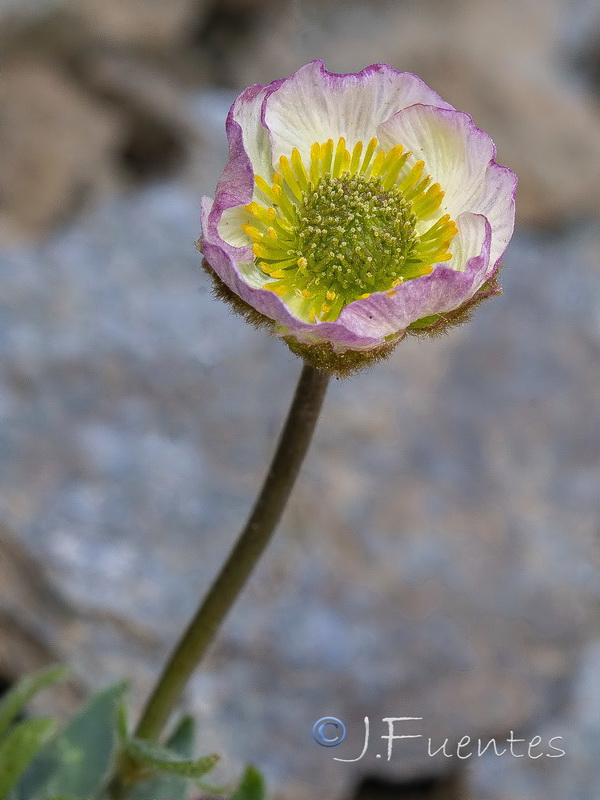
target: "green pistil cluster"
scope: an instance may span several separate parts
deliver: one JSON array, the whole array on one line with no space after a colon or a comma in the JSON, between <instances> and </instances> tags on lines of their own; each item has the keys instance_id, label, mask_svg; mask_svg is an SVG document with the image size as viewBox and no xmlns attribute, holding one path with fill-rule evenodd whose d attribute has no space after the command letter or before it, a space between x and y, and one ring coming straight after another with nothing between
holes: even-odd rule
<instances>
[{"instance_id":1,"label":"green pistil cluster","mask_svg":"<svg viewBox=\"0 0 600 800\"><path fill-rule=\"evenodd\" d=\"M416 240L414 231L416 218L400 190L395 187L385 190L380 179L366 178L361 175L344 174L340 177L326 176L306 193L303 203L298 209L297 250L300 272L306 280L304 290L312 295L320 295L325 292L324 302L329 305L339 297L344 305L365 295L391 289L402 273L403 266L414 253Z\"/></svg>"},{"instance_id":2,"label":"green pistil cluster","mask_svg":"<svg viewBox=\"0 0 600 800\"><path fill-rule=\"evenodd\" d=\"M336 320L345 306L379 291L394 295L400 283L429 274L436 263L450 259L449 245L457 230L449 215L434 218L444 196L440 186L425 174L423 160L407 166L408 152L399 144L388 151L378 150L378 140L374 137L365 147L359 140L350 153L342 136L336 146L331 138L323 144L314 142L310 150L310 162L306 167L296 147L289 158L282 154L271 185L259 175L255 175L257 198L245 207L255 224L243 223L242 228L251 240L256 265L268 279L263 286L281 297L297 316L312 323ZM426 219L431 223L429 228L417 236L416 225Z\"/></svg>"}]
</instances>

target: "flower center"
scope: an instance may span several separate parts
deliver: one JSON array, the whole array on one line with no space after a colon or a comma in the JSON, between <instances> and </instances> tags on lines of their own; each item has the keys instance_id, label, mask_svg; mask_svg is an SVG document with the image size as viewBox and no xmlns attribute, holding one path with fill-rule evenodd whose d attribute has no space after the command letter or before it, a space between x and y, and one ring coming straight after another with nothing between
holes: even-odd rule
<instances>
[{"instance_id":1,"label":"flower center","mask_svg":"<svg viewBox=\"0 0 600 800\"><path fill-rule=\"evenodd\" d=\"M254 222L242 227L251 240L255 263L266 277L264 287L280 295L298 316L311 322L335 320L346 305L380 290L392 294L401 282L431 273L434 264L451 258L448 247L457 230L449 217L436 214L443 197L439 184L432 184L429 176L423 177L424 162L418 162L410 169L406 165L409 154L400 144L389 151L377 151L378 139L371 139L363 155L363 144L359 141L350 154L344 140L340 138L334 150L333 140L312 145L308 170L295 148L290 159L282 155L271 186L259 176L255 176L257 191L255 200L245 207ZM416 232L417 224L426 220L431 223L419 236Z\"/></svg>"},{"instance_id":2,"label":"flower center","mask_svg":"<svg viewBox=\"0 0 600 800\"><path fill-rule=\"evenodd\" d=\"M308 280L307 289L317 291L318 286L328 287L330 292L343 297L357 298L370 293L389 289L400 274L408 256L413 252L415 241L414 228L415 218L407 201L395 186L386 192L380 179L368 179L361 175L344 174L340 177L325 176L314 188L310 188L298 209L298 224L296 232L297 253L302 262L298 267Z\"/></svg>"}]
</instances>

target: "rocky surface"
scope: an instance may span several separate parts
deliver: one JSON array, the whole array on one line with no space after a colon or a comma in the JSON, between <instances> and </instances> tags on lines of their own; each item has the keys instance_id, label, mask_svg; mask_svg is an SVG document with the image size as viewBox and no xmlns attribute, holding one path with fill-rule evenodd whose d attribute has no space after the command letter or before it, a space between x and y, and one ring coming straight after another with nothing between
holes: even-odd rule
<instances>
[{"instance_id":1,"label":"rocky surface","mask_svg":"<svg viewBox=\"0 0 600 800\"><path fill-rule=\"evenodd\" d=\"M77 19L87 33L106 43L120 48L124 47L149 52L165 52L178 47L188 39L190 29L200 24L207 13L210 3L206 0L170 0L169 4L158 0L104 0L100 3L96 0L68 0L62 3L62 11L66 14L71 14Z\"/></svg>"},{"instance_id":2,"label":"rocky surface","mask_svg":"<svg viewBox=\"0 0 600 800\"><path fill-rule=\"evenodd\" d=\"M540 721L535 731L548 741L550 737L563 736L562 741L556 741L555 745L565 750L565 756L556 758L551 762L545 759L504 761L489 756L474 764L471 776L474 795L481 800L518 800L542 797L554 798L567 797L577 800L596 800L600 783L599 761L593 756L600 749L600 709L598 687L600 680L600 641L594 638L582 651L577 668L573 676L566 706L562 712ZM529 740L535 734L530 730Z\"/></svg>"},{"instance_id":3,"label":"rocky surface","mask_svg":"<svg viewBox=\"0 0 600 800\"><path fill-rule=\"evenodd\" d=\"M0 6L0 131L2 151L0 158L0 245L21 241L33 235L42 237L109 195L127 189L139 182L188 170L191 154L202 148L197 129L186 117L186 85L202 83L202 53L195 50L188 60L177 57L180 45L204 17L204 4L196 0L180 0L166 4L142 0L78 2L61 2Z\"/></svg>"},{"instance_id":4,"label":"rocky surface","mask_svg":"<svg viewBox=\"0 0 600 800\"><path fill-rule=\"evenodd\" d=\"M0 241L18 237L31 230L39 231L63 224L74 216L92 193L98 198L114 190L119 183L116 164L111 157L121 144L121 125L117 113L97 105L57 64L27 56L0 65L0 115L2 155L0 162L0 200L2 207L2 218L0 222Z\"/></svg>"},{"instance_id":5,"label":"rocky surface","mask_svg":"<svg viewBox=\"0 0 600 800\"><path fill-rule=\"evenodd\" d=\"M448 759L427 757L422 740L404 740L389 763L376 757L383 716L420 716L423 735L439 746L445 737L507 736L511 730L542 728L566 697L568 676L597 619L600 577L597 547L598 393L600 274L596 260L599 232L592 227L551 238L520 234L510 249L504 279L507 294L480 309L474 322L439 341L408 341L372 372L332 385L317 439L281 531L229 621L207 667L193 682L188 701L206 722L206 746L227 751L232 764L255 759L286 797L308 797L324 785L339 796L365 774L408 776L448 768ZM162 658L226 553L259 485L299 367L282 344L250 329L211 298L195 252L198 194L172 184L159 184L104 207L41 247L9 250L1 257L1 401L3 418L0 493L6 553L24 548L49 587L30 577L28 600L19 601L11 568L0 584L13 627L30 632L50 655L71 662L81 683L90 685L135 672L138 702ZM328 714L345 720L349 738L334 754L350 759L360 752L365 714L371 718L373 744L361 763L342 764L310 738L312 722ZM4 671L15 675L23 665L7 630L2 657ZM575 736L572 744L586 760L585 737Z\"/></svg>"}]
</instances>

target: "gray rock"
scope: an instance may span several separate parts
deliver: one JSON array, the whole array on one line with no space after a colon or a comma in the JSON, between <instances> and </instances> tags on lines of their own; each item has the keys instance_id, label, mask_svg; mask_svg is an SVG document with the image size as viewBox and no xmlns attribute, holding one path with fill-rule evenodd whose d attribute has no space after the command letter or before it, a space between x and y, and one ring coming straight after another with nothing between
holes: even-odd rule
<instances>
[{"instance_id":1,"label":"gray rock","mask_svg":"<svg viewBox=\"0 0 600 800\"><path fill-rule=\"evenodd\" d=\"M92 32L95 38L113 47L130 48L152 53L158 52L166 54L181 47L187 40L189 32L200 26L204 16L209 12L210 4L205 0L172 0L168 3L163 3L158 0L84 0L62 0L62 11L77 19L85 32Z\"/></svg>"},{"instance_id":2,"label":"gray rock","mask_svg":"<svg viewBox=\"0 0 600 800\"><path fill-rule=\"evenodd\" d=\"M0 195L2 199L2 216L0 220L0 243L23 240L27 233L48 231L68 221L77 210L92 198L96 200L114 190L120 179L114 157L122 143L122 121L117 111L93 100L72 76L59 65L30 54L19 55L2 59L0 66L0 126L2 130L2 157L0 161Z\"/></svg>"},{"instance_id":3,"label":"gray rock","mask_svg":"<svg viewBox=\"0 0 600 800\"><path fill-rule=\"evenodd\" d=\"M529 740L538 734L545 743L555 736L553 744L556 750L549 750L553 758L544 756L533 759L501 759L488 755L472 765L471 778L476 796L482 800L519 800L524 797L543 798L550 800L561 800L566 797L576 800L596 800L600 784L600 772L597 757L600 745L600 708L598 688L600 677L600 643L597 639L591 641L582 651L579 663L568 688L565 708L546 719L540 720L535 730L531 727L526 735ZM534 751L539 756L540 748Z\"/></svg>"}]
</instances>

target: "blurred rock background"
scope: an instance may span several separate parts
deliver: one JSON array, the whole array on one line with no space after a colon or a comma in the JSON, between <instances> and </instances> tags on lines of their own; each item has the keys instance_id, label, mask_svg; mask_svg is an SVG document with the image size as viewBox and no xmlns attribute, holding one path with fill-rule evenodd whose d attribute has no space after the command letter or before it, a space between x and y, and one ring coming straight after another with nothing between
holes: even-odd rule
<instances>
[{"instance_id":1,"label":"blurred rock background","mask_svg":"<svg viewBox=\"0 0 600 800\"><path fill-rule=\"evenodd\" d=\"M252 759L266 771L274 794L288 800L328 797L525 800L596 800L600 793L600 549L600 215L600 9L594 0L391 0L308 2L272 0L0 0L0 676L5 682L54 660L71 663L76 679L50 702L65 711L87 690L127 674L135 677L134 702L139 705L174 639L229 549L261 481L300 366L283 345L245 326L212 299L196 253L199 197L211 193L225 161L224 117L237 92L249 83L270 81L319 56L333 71L352 71L379 60L416 73L495 138L500 158L519 174L518 231L505 260L504 296L480 308L473 322L439 341L406 343L374 371L332 386L318 436L279 534L190 689L187 702L203 720L202 747L226 753L225 777ZM434 746L463 737L563 737L564 758L429 758L422 739L396 743L392 762L376 758L384 716L416 716ZM332 752L312 742L311 724L326 714L345 720L348 741ZM365 714L371 718L373 747L360 763L335 762L359 753Z\"/></svg>"}]
</instances>

